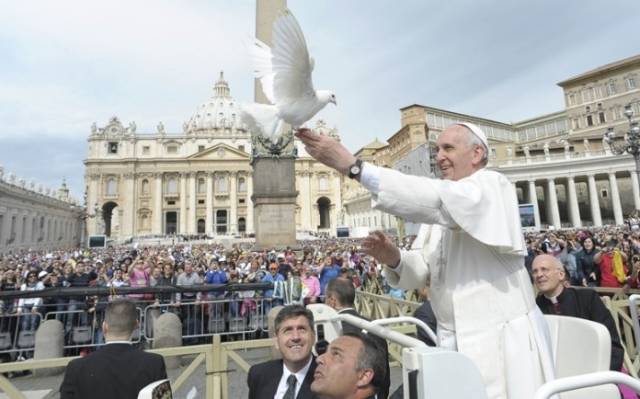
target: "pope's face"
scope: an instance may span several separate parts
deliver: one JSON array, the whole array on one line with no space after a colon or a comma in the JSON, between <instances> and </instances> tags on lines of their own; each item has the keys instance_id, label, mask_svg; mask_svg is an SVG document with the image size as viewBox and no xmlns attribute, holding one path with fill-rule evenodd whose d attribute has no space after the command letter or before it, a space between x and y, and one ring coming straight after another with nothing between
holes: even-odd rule
<instances>
[{"instance_id":1,"label":"pope's face","mask_svg":"<svg viewBox=\"0 0 640 399\"><path fill-rule=\"evenodd\" d=\"M475 170L474 163L478 163L482 157L482 150L470 144L469 137L469 133L465 127L456 125L447 128L441 133L437 141L437 164L443 179L452 180L456 181L471 175Z\"/></svg>"},{"instance_id":2,"label":"pope's face","mask_svg":"<svg viewBox=\"0 0 640 399\"><path fill-rule=\"evenodd\" d=\"M284 320L279 327L276 337L276 345L282 355L283 360L290 369L298 369L304 366L311 356L311 352L315 341L315 335L309 323L308 319L304 316L299 316Z\"/></svg>"}]
</instances>

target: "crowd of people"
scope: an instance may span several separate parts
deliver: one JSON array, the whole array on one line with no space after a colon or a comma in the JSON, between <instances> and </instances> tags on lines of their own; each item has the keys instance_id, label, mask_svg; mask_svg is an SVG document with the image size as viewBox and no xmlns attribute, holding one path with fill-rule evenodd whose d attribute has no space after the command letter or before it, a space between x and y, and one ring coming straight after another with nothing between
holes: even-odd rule
<instances>
[{"instance_id":1,"label":"crowd of people","mask_svg":"<svg viewBox=\"0 0 640 399\"><path fill-rule=\"evenodd\" d=\"M390 287L380 273L381 267L373 257L365 255L359 248L360 241L350 239L320 239L301 242L296 250L289 248L283 251L267 250L256 251L240 244L227 248L220 244L157 246L134 249L130 246L114 247L103 249L63 249L49 252L25 251L4 255L0 260L0 290L4 292L17 291L35 291L47 288L82 287L149 287L268 282L274 284L274 289L231 292L224 291L144 294L127 294L129 298L141 302L178 307L183 304L223 300L233 300L233 306L222 309L225 313L244 314L255 307L255 299L268 298L269 306L287 303L315 303L323 297L327 282L339 276L348 277L356 287L373 283L378 284L391 296L405 298L408 293ZM534 257L539 254L551 254L562 262L572 286L640 288L640 230L625 226L525 233L528 253L524 264L530 272ZM47 313L80 311L77 318L65 317L66 326L91 323L90 317L108 301L118 296L112 295L106 298L90 297L27 298L15 300L5 299L0 301L0 315L20 315L21 330L35 330L41 318ZM398 243L399 248L409 247L412 241L410 236ZM215 310L213 306L208 309L211 316ZM0 328L6 330L6 322Z\"/></svg>"}]
</instances>

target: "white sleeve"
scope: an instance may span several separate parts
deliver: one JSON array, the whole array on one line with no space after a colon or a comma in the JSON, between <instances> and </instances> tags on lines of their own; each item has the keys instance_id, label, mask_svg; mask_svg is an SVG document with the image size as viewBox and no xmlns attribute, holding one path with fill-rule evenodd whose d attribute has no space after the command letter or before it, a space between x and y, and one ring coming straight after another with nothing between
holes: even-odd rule
<instances>
[{"instance_id":1,"label":"white sleeve","mask_svg":"<svg viewBox=\"0 0 640 399\"><path fill-rule=\"evenodd\" d=\"M401 251L401 259L399 265L394 269L384 265L382 273L392 287L406 290L419 289L423 288L428 280L430 271L427 262L424 257L422 250L413 250L409 251Z\"/></svg>"},{"instance_id":2,"label":"white sleeve","mask_svg":"<svg viewBox=\"0 0 640 399\"><path fill-rule=\"evenodd\" d=\"M374 194L377 194L379 191L379 184L380 168L372 164L365 162L363 165L360 178L360 183L369 191Z\"/></svg>"}]
</instances>

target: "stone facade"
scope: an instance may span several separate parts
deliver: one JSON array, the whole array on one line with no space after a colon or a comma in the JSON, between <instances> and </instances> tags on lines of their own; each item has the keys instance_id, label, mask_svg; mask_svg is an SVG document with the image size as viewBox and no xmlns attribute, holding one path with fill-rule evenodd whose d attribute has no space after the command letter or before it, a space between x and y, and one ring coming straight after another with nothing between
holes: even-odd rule
<instances>
[{"instance_id":1,"label":"stone facade","mask_svg":"<svg viewBox=\"0 0 640 399\"><path fill-rule=\"evenodd\" d=\"M254 209L252 201L253 179L250 162L252 150L250 134L240 120L240 108L231 96L229 86L222 74L215 85L213 96L197 108L194 114L185 122L181 133L168 133L161 121L153 134L140 134L134 122L125 125L115 116L103 128L93 124L88 141L88 153L85 162L85 188L88 207L96 210L99 217L86 219L88 234L106 234L112 238L123 239L135 236L178 234L206 234L211 236L254 234ZM335 230L337 217L341 208L341 176L310 158L300 143L296 141L299 158L295 160L296 185L298 192L296 211L296 230L312 232ZM315 128L321 132L337 137L337 131L320 121Z\"/></svg>"},{"instance_id":2,"label":"stone facade","mask_svg":"<svg viewBox=\"0 0 640 399\"><path fill-rule=\"evenodd\" d=\"M640 197L634 161L630 155L614 155L602 137L609 126L620 132L628 130L628 121L624 113L625 105L630 104L636 121L640 118L640 55L599 67L559 83L563 89L566 103L565 110L515 123L506 123L416 104L401 108L401 128L389 138L388 145L377 145L375 151L367 151L367 158L377 164L392 167L413 150L425 142L431 149L431 159L435 158L435 143L439 134L448 126L460 122L470 122L482 127L490 142L489 167L498 170L509 178L516 187L520 203L535 203L536 221L541 228L556 227L600 226L606 224L621 224L627 215L640 207ZM351 221L366 213L366 209L346 206L346 220ZM360 205L371 197L360 191L357 197Z\"/></svg>"},{"instance_id":3,"label":"stone facade","mask_svg":"<svg viewBox=\"0 0 640 399\"><path fill-rule=\"evenodd\" d=\"M20 178L16 178L13 174L4 175L2 167L0 167L0 254L24 249L43 250L62 248L75 248L80 245L83 234L83 223L84 211L69 195L69 191L64 183L57 191Z\"/></svg>"}]
</instances>

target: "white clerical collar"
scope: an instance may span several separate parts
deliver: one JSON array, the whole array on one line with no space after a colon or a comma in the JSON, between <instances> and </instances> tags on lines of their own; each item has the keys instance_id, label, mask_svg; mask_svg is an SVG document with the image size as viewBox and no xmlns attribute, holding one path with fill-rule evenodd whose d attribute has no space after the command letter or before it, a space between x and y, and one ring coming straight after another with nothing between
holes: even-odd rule
<instances>
[{"instance_id":1,"label":"white clerical collar","mask_svg":"<svg viewBox=\"0 0 640 399\"><path fill-rule=\"evenodd\" d=\"M107 341L105 344L105 345L114 344L127 344L131 345L132 344L131 341L119 340L115 340L111 341Z\"/></svg>"},{"instance_id":2,"label":"white clerical collar","mask_svg":"<svg viewBox=\"0 0 640 399\"><path fill-rule=\"evenodd\" d=\"M350 310L356 310L352 307L345 307L347 308L343 308L338 311L338 313L342 313L347 311Z\"/></svg>"}]
</instances>

